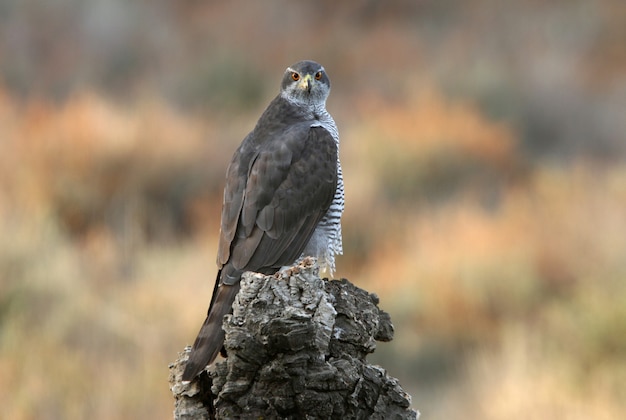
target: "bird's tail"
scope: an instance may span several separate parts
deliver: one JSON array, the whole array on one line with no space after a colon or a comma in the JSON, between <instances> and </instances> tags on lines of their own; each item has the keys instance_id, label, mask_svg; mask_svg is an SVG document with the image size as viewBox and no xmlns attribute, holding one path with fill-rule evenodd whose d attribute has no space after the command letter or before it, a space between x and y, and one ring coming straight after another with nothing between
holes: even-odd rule
<instances>
[{"instance_id":1,"label":"bird's tail","mask_svg":"<svg viewBox=\"0 0 626 420\"><path fill-rule=\"evenodd\" d=\"M189 382L208 365L213 362L223 345L225 335L222 326L224 316L230 312L236 295L240 287L238 281L233 285L219 284L219 277L219 273L209 309L205 320L200 330L194 343L182 377L183 381Z\"/></svg>"}]
</instances>

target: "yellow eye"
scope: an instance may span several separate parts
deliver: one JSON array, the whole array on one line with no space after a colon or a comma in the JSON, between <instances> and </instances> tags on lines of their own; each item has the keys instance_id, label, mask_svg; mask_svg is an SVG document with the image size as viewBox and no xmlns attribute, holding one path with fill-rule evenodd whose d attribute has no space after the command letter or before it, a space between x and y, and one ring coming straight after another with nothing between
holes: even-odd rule
<instances>
[{"instance_id":1,"label":"yellow eye","mask_svg":"<svg viewBox=\"0 0 626 420\"><path fill-rule=\"evenodd\" d=\"M297 81L300 79L300 75L298 73L294 72L291 75L292 80Z\"/></svg>"},{"instance_id":2,"label":"yellow eye","mask_svg":"<svg viewBox=\"0 0 626 420\"><path fill-rule=\"evenodd\" d=\"M316 80L320 80L322 77L322 73L323 72L319 71L314 75L316 76L314 76Z\"/></svg>"}]
</instances>

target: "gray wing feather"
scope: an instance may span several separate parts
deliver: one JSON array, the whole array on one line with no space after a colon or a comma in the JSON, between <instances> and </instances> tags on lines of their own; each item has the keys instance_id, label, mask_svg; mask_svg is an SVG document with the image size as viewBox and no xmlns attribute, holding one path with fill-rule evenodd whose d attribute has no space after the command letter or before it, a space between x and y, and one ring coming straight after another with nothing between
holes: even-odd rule
<instances>
[{"instance_id":1,"label":"gray wing feather","mask_svg":"<svg viewBox=\"0 0 626 420\"><path fill-rule=\"evenodd\" d=\"M236 271L257 270L276 271L280 266L290 264L300 255L319 221L327 211L335 193L337 178L337 146L331 135L321 127L311 127L303 124L291 129L282 136L263 144L262 150L248 156L248 173L243 172L239 160L245 160L246 147L242 147L237 153L229 169L223 212L218 261L223 265L231 265ZM232 225L236 225L234 233Z\"/></svg>"},{"instance_id":2,"label":"gray wing feather","mask_svg":"<svg viewBox=\"0 0 626 420\"><path fill-rule=\"evenodd\" d=\"M239 277L242 271L251 270L269 274L295 261L302 252L322 217L326 214L336 191L337 179L337 146L331 135L321 127L301 127L297 130L290 130L283 136L264 144L260 153L244 141L236 153L227 172L227 184L225 188L218 258L219 271L207 316L195 341L183 375L183 380L190 381L203 369L214 360L223 345L224 333L221 327L224 315L229 312L239 288Z\"/></svg>"}]
</instances>

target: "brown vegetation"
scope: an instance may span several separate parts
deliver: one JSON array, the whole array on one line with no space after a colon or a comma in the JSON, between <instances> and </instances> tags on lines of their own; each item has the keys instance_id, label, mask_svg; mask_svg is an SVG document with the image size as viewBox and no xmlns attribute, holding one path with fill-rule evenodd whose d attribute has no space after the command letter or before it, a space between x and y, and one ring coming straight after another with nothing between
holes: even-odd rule
<instances>
[{"instance_id":1,"label":"brown vegetation","mask_svg":"<svg viewBox=\"0 0 626 420\"><path fill-rule=\"evenodd\" d=\"M304 57L323 61L334 84L328 106L340 126L347 206L344 221L344 256L338 260L338 275L380 296L380 308L392 314L397 336L372 356L413 395L413 404L427 418L515 419L528 417L622 419L626 384L626 175L623 106L624 62L623 47L624 7L620 1L494 2L397 2L346 3L334 11L334 1L289 9L208 2L181 2L144 15L145 5L127 10L111 1L99 15L88 8L75 8L66 16L54 1L45 9L7 4L7 18L2 18L0 112L0 390L0 417L15 419L95 418L171 418L173 400L167 386L167 365L193 338L211 294L223 177L229 157L276 89L283 67ZM121 11L137 19L107 22Z\"/></svg>"}]
</instances>

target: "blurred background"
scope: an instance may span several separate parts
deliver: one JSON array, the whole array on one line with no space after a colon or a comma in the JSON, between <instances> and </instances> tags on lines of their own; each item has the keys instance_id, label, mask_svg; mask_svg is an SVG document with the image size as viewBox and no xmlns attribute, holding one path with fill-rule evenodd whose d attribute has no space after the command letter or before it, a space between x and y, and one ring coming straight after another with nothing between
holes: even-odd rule
<instances>
[{"instance_id":1,"label":"blurred background","mask_svg":"<svg viewBox=\"0 0 626 420\"><path fill-rule=\"evenodd\" d=\"M339 125L346 194L344 249L336 274L378 295L397 328L394 342L380 344L372 359L398 378L425 419L622 419L626 412L626 4L621 0L564 0L519 2L512 0L419 0L286 2L123 0L0 0L0 413L5 419L171 419L174 404L168 387L168 364L195 338L212 292L224 175L229 158L277 91L285 67L302 59L315 59L326 67L334 86L327 106Z\"/></svg>"}]
</instances>

